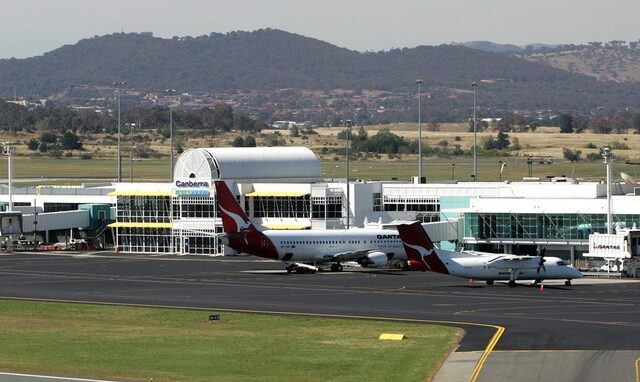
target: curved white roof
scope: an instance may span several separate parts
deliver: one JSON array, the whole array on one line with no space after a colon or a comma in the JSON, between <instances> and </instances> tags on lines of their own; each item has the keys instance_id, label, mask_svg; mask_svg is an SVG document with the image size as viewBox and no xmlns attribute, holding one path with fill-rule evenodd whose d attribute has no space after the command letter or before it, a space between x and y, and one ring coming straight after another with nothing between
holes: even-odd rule
<instances>
[{"instance_id":1,"label":"curved white roof","mask_svg":"<svg viewBox=\"0 0 640 382\"><path fill-rule=\"evenodd\" d=\"M200 148L185 150L178 159L174 168L174 179L180 179L191 178L213 180L220 179L246 180L254 181L258 180L279 181L312 181L321 179L321 168L319 160L311 150L305 147L253 147L249 148Z\"/></svg>"}]
</instances>

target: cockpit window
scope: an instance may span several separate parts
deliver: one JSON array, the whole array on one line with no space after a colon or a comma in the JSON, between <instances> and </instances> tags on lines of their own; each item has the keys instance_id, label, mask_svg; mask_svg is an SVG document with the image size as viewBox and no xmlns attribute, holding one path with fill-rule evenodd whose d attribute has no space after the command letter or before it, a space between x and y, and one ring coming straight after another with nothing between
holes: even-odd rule
<instances>
[{"instance_id":1,"label":"cockpit window","mask_svg":"<svg viewBox=\"0 0 640 382\"><path fill-rule=\"evenodd\" d=\"M567 266L567 264L563 261L558 261L557 264L559 266Z\"/></svg>"}]
</instances>

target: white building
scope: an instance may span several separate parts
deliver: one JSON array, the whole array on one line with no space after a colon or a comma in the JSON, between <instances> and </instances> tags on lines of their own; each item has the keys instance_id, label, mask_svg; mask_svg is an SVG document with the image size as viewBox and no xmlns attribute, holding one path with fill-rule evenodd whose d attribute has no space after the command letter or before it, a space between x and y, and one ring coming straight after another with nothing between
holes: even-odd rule
<instances>
[{"instance_id":1,"label":"white building","mask_svg":"<svg viewBox=\"0 0 640 382\"><path fill-rule=\"evenodd\" d=\"M118 249L123 252L192 254L218 255L225 252L215 235L222 230L216 207L214 181L220 179L227 182L248 214L255 221L273 229L312 229L345 228L347 212L352 226L362 226L367 222L402 220L436 221L462 217L465 223L456 243L442 243L446 248L461 244L468 248L499 252L532 253L543 247L550 253L567 258L576 258L588 251L588 240L591 233L606 232L607 211L606 184L595 182L549 181L545 182L455 182L416 184L407 182L358 181L350 183L350 200L347 204L345 182L323 182L319 161L309 149L294 147L271 148L199 148L185 151L175 163L173 183L121 183L105 188L79 188L65 191L42 188L39 194L33 189L18 189L14 191L14 201L23 208L40 207L44 213L54 203L60 211L77 209L78 203L106 203L115 205L112 227ZM636 196L634 185L616 184L612 188L612 224L624 227L640 226L640 196ZM7 201L6 189L0 200Z\"/></svg>"}]
</instances>

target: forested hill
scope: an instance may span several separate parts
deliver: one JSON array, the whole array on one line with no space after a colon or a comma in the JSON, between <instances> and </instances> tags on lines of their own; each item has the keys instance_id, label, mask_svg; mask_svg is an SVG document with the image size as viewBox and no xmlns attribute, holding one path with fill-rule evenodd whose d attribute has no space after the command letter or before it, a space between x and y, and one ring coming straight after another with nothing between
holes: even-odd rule
<instances>
[{"instance_id":1,"label":"forested hill","mask_svg":"<svg viewBox=\"0 0 640 382\"><path fill-rule=\"evenodd\" d=\"M313 89L364 89L415 92L415 79L422 79L426 90L441 95L438 99L454 102L460 90L469 91L471 82L482 81L483 101L497 107L518 108L586 109L602 106L615 108L635 105L640 99L640 88L636 85L599 82L592 78L517 58L453 45L427 46L363 53L342 48L314 39L278 30L267 30L166 39L153 37L150 33L136 34L118 33L86 39L72 45L67 45L43 55L26 59L0 60L0 97L8 97L14 94L48 96L74 86L86 85L109 86L114 81L126 81L128 87L148 91L159 91L170 88L186 91L201 91L260 90L269 91L282 88Z\"/></svg>"}]
</instances>

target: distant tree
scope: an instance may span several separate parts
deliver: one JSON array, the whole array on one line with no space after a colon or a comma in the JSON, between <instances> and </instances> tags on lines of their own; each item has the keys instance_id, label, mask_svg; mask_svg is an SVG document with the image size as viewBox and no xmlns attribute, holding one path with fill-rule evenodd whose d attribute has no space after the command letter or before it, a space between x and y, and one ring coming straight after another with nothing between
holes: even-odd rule
<instances>
[{"instance_id":1,"label":"distant tree","mask_svg":"<svg viewBox=\"0 0 640 382\"><path fill-rule=\"evenodd\" d=\"M355 147L354 150L358 151L362 151L380 153L395 154L399 152L401 148L407 146L407 142L401 137L392 133L387 129L382 129L375 135Z\"/></svg>"},{"instance_id":2,"label":"distant tree","mask_svg":"<svg viewBox=\"0 0 640 382\"><path fill-rule=\"evenodd\" d=\"M300 136L300 132L297 126L296 125L292 125L290 129L290 133L291 137L298 137Z\"/></svg>"},{"instance_id":3,"label":"distant tree","mask_svg":"<svg viewBox=\"0 0 640 382\"><path fill-rule=\"evenodd\" d=\"M574 150L567 148L563 148L563 157L568 160L572 162L576 162L581 160L581 150Z\"/></svg>"},{"instance_id":4,"label":"distant tree","mask_svg":"<svg viewBox=\"0 0 640 382\"><path fill-rule=\"evenodd\" d=\"M485 139L483 146L485 150L503 150L509 147L510 143L508 134L501 130L500 130L496 137L491 136Z\"/></svg>"},{"instance_id":5,"label":"distant tree","mask_svg":"<svg viewBox=\"0 0 640 382\"><path fill-rule=\"evenodd\" d=\"M71 131L66 131L60 139L60 143L63 149L68 150L80 150L83 146L81 142L79 137Z\"/></svg>"},{"instance_id":6,"label":"distant tree","mask_svg":"<svg viewBox=\"0 0 640 382\"><path fill-rule=\"evenodd\" d=\"M271 134L265 134L263 138L263 142L265 146L269 146L271 147L278 146L282 146L286 145L286 142L279 132L275 132Z\"/></svg>"},{"instance_id":7,"label":"distant tree","mask_svg":"<svg viewBox=\"0 0 640 382\"><path fill-rule=\"evenodd\" d=\"M243 147L245 146L245 142L243 137L239 136L235 138L232 143L233 147Z\"/></svg>"},{"instance_id":8,"label":"distant tree","mask_svg":"<svg viewBox=\"0 0 640 382\"><path fill-rule=\"evenodd\" d=\"M40 142L45 143L53 143L57 142L57 138L56 134L51 132L46 131L42 133L39 138Z\"/></svg>"},{"instance_id":9,"label":"distant tree","mask_svg":"<svg viewBox=\"0 0 640 382\"><path fill-rule=\"evenodd\" d=\"M574 131L574 123L573 116L569 114L560 113L559 121L560 133L573 133Z\"/></svg>"},{"instance_id":10,"label":"distant tree","mask_svg":"<svg viewBox=\"0 0 640 382\"><path fill-rule=\"evenodd\" d=\"M632 128L637 132L635 133L640 133L640 113L634 113L632 116L631 122Z\"/></svg>"},{"instance_id":11,"label":"distant tree","mask_svg":"<svg viewBox=\"0 0 640 382\"><path fill-rule=\"evenodd\" d=\"M609 121L611 129L618 134L622 134L627 133L631 126L631 122L621 114L617 113L611 117Z\"/></svg>"},{"instance_id":12,"label":"distant tree","mask_svg":"<svg viewBox=\"0 0 640 382\"><path fill-rule=\"evenodd\" d=\"M256 147L257 144L256 141L255 137L251 135L249 135L245 140L244 145L245 143L245 147Z\"/></svg>"},{"instance_id":13,"label":"distant tree","mask_svg":"<svg viewBox=\"0 0 640 382\"><path fill-rule=\"evenodd\" d=\"M501 150L508 148L510 144L509 138L508 134L502 131L499 131L497 135L498 147Z\"/></svg>"},{"instance_id":14,"label":"distant tree","mask_svg":"<svg viewBox=\"0 0 640 382\"><path fill-rule=\"evenodd\" d=\"M31 138L27 143L27 145L28 149L34 151L38 149L40 142L35 138Z\"/></svg>"},{"instance_id":15,"label":"distant tree","mask_svg":"<svg viewBox=\"0 0 640 382\"><path fill-rule=\"evenodd\" d=\"M592 118L589 126L592 131L597 134L609 134L611 131L611 127L609 121L609 120L602 116L598 116L593 118Z\"/></svg>"}]
</instances>

